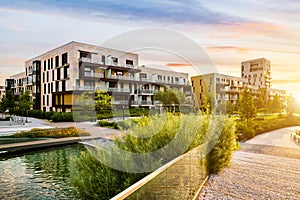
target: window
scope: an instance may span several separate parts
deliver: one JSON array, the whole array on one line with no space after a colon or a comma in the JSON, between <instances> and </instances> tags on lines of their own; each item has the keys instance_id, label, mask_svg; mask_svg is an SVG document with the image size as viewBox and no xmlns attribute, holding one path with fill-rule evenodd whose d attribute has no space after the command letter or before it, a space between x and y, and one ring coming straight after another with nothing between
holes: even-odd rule
<instances>
[{"instance_id":1,"label":"window","mask_svg":"<svg viewBox=\"0 0 300 200\"><path fill-rule=\"evenodd\" d=\"M102 63L105 64L106 62L105 63L106 59L105 55L102 55Z\"/></svg>"},{"instance_id":2,"label":"window","mask_svg":"<svg viewBox=\"0 0 300 200\"><path fill-rule=\"evenodd\" d=\"M117 65L118 63L118 58L114 57L111 57L112 64Z\"/></svg>"},{"instance_id":3,"label":"window","mask_svg":"<svg viewBox=\"0 0 300 200\"><path fill-rule=\"evenodd\" d=\"M44 84L44 92L45 94L47 90L46 89L46 84Z\"/></svg>"},{"instance_id":4,"label":"window","mask_svg":"<svg viewBox=\"0 0 300 200\"><path fill-rule=\"evenodd\" d=\"M66 80L62 81L62 90L63 92L66 91L66 81L64 81Z\"/></svg>"},{"instance_id":5,"label":"window","mask_svg":"<svg viewBox=\"0 0 300 200\"><path fill-rule=\"evenodd\" d=\"M47 82L49 82L49 71L47 71Z\"/></svg>"},{"instance_id":6,"label":"window","mask_svg":"<svg viewBox=\"0 0 300 200\"><path fill-rule=\"evenodd\" d=\"M68 63L68 53L64 53L63 55L62 53L62 65L64 65Z\"/></svg>"},{"instance_id":7,"label":"window","mask_svg":"<svg viewBox=\"0 0 300 200\"><path fill-rule=\"evenodd\" d=\"M147 78L147 74L143 73L140 73L140 78Z\"/></svg>"},{"instance_id":8,"label":"window","mask_svg":"<svg viewBox=\"0 0 300 200\"><path fill-rule=\"evenodd\" d=\"M46 60L44 60L44 71L46 71Z\"/></svg>"},{"instance_id":9,"label":"window","mask_svg":"<svg viewBox=\"0 0 300 200\"><path fill-rule=\"evenodd\" d=\"M51 69L53 69L53 58L51 58Z\"/></svg>"},{"instance_id":10,"label":"window","mask_svg":"<svg viewBox=\"0 0 300 200\"><path fill-rule=\"evenodd\" d=\"M175 82L179 82L179 78L177 77L175 77Z\"/></svg>"},{"instance_id":11,"label":"window","mask_svg":"<svg viewBox=\"0 0 300 200\"><path fill-rule=\"evenodd\" d=\"M200 79L200 87L202 84L202 79Z\"/></svg>"},{"instance_id":12,"label":"window","mask_svg":"<svg viewBox=\"0 0 300 200\"><path fill-rule=\"evenodd\" d=\"M54 81L54 70L52 70L52 81Z\"/></svg>"},{"instance_id":13,"label":"window","mask_svg":"<svg viewBox=\"0 0 300 200\"><path fill-rule=\"evenodd\" d=\"M47 106L49 106L49 95L47 95Z\"/></svg>"},{"instance_id":14,"label":"window","mask_svg":"<svg viewBox=\"0 0 300 200\"><path fill-rule=\"evenodd\" d=\"M133 66L133 60L127 60L126 58L126 65Z\"/></svg>"},{"instance_id":15,"label":"window","mask_svg":"<svg viewBox=\"0 0 300 200\"><path fill-rule=\"evenodd\" d=\"M91 53L90 52L80 51L80 58L91 58Z\"/></svg>"},{"instance_id":16,"label":"window","mask_svg":"<svg viewBox=\"0 0 300 200\"><path fill-rule=\"evenodd\" d=\"M48 59L48 70L50 70L50 64L51 66L50 62L50 59Z\"/></svg>"},{"instance_id":17,"label":"window","mask_svg":"<svg viewBox=\"0 0 300 200\"><path fill-rule=\"evenodd\" d=\"M60 80L60 69L61 68L57 69L57 80Z\"/></svg>"},{"instance_id":18,"label":"window","mask_svg":"<svg viewBox=\"0 0 300 200\"><path fill-rule=\"evenodd\" d=\"M203 86L201 86L201 92L203 92L204 88L203 90Z\"/></svg>"},{"instance_id":19,"label":"window","mask_svg":"<svg viewBox=\"0 0 300 200\"><path fill-rule=\"evenodd\" d=\"M48 94L50 94L50 88L51 90L50 86L50 83L48 83Z\"/></svg>"},{"instance_id":20,"label":"window","mask_svg":"<svg viewBox=\"0 0 300 200\"><path fill-rule=\"evenodd\" d=\"M202 93L200 93L200 100L202 100Z\"/></svg>"},{"instance_id":21,"label":"window","mask_svg":"<svg viewBox=\"0 0 300 200\"><path fill-rule=\"evenodd\" d=\"M59 67L59 56L56 56L55 59L55 67Z\"/></svg>"},{"instance_id":22,"label":"window","mask_svg":"<svg viewBox=\"0 0 300 200\"><path fill-rule=\"evenodd\" d=\"M194 81L192 81L192 86L194 86Z\"/></svg>"}]
</instances>

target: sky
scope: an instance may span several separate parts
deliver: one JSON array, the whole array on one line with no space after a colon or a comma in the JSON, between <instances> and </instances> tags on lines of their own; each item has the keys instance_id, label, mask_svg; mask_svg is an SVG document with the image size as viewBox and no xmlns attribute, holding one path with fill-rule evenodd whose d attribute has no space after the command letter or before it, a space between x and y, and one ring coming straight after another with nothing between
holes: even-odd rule
<instances>
[{"instance_id":1,"label":"sky","mask_svg":"<svg viewBox=\"0 0 300 200\"><path fill-rule=\"evenodd\" d=\"M24 61L71 41L76 41L98 45L120 34L137 29L152 27L165 29L177 32L192 40L203 49L217 68L220 73L231 75L240 76L240 66L242 61L264 57L271 61L272 83L272 88L284 89L300 98L300 69L298 65L300 52L300 2L292 0L255 0L249 1L241 0L237 1L229 0L189 0L183 1L163 0L134 0L124 1L108 0L68 1L45 0L35 1L25 0L21 1L17 0L6 1L0 0L0 79L24 71ZM165 56L141 56L140 64L156 63L174 67L183 71L189 71L190 66L182 60L169 56ZM170 39L170 45L176 45L176 41Z\"/></svg>"}]
</instances>

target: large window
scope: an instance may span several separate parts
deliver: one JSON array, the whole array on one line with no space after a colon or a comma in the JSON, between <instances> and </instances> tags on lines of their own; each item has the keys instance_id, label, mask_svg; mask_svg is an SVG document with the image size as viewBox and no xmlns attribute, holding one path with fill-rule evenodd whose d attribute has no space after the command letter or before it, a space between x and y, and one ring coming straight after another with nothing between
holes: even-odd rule
<instances>
[{"instance_id":1,"label":"large window","mask_svg":"<svg viewBox=\"0 0 300 200\"><path fill-rule=\"evenodd\" d=\"M59 67L59 56L56 56L55 59L55 67Z\"/></svg>"},{"instance_id":2,"label":"large window","mask_svg":"<svg viewBox=\"0 0 300 200\"><path fill-rule=\"evenodd\" d=\"M64 53L63 55L62 53L62 65L64 65L68 63L68 53Z\"/></svg>"}]
</instances>

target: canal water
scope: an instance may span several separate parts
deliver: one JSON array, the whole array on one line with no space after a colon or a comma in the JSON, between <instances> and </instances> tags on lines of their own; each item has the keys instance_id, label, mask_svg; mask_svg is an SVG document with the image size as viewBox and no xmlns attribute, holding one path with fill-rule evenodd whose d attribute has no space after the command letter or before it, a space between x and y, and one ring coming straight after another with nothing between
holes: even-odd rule
<instances>
[{"instance_id":1,"label":"canal water","mask_svg":"<svg viewBox=\"0 0 300 200\"><path fill-rule=\"evenodd\" d=\"M69 182L70 172L70 157L78 157L81 151L87 151L83 145L78 144L76 145L71 145L43 150L37 151L30 153L9 156L0 154L0 199L36 199L40 200L53 199L78 199L74 189Z\"/></svg>"}]
</instances>

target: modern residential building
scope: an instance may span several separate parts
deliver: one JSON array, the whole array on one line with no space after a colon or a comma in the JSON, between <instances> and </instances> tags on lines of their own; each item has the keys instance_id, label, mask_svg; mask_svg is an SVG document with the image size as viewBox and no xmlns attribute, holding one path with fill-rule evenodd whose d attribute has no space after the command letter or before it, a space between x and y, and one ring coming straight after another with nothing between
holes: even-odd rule
<instances>
[{"instance_id":1,"label":"modern residential building","mask_svg":"<svg viewBox=\"0 0 300 200\"><path fill-rule=\"evenodd\" d=\"M247 80L247 84L260 91L260 95L264 96L266 100L269 99L271 86L271 66L270 61L264 58L258 58L260 59L256 59L242 62L241 65L241 77L246 79Z\"/></svg>"},{"instance_id":2,"label":"modern residential building","mask_svg":"<svg viewBox=\"0 0 300 200\"><path fill-rule=\"evenodd\" d=\"M284 90L280 90L271 88L271 72L270 61L264 58L254 59L256 60L245 61L241 63L241 77L230 76L216 73L202 75L191 77L193 90L195 96L194 99L194 104L197 105L198 104L200 108L203 108L204 96L213 98L213 103L214 101L216 107L218 107L222 101L229 101L233 104L236 104L243 87L246 87L250 89L255 99L259 96L263 96L267 100L272 100L275 95L278 94L285 105L286 98L286 93Z\"/></svg>"},{"instance_id":3,"label":"modern residential building","mask_svg":"<svg viewBox=\"0 0 300 200\"><path fill-rule=\"evenodd\" d=\"M27 78L25 74L25 72L21 72L23 73L19 73L15 75L9 77L10 82L11 80L10 88L13 92L15 96L15 100L19 100L18 99L21 93L25 91L26 89Z\"/></svg>"},{"instance_id":4,"label":"modern residential building","mask_svg":"<svg viewBox=\"0 0 300 200\"><path fill-rule=\"evenodd\" d=\"M203 108L204 98L211 97L209 98L214 98L212 102L214 102L216 106L220 105L223 101L229 101L233 104L236 104L240 93L243 88L246 84L246 80L238 77L221 74L215 73L210 73L212 74L207 74L191 77L193 93L195 94L194 101L194 105L199 105L199 108Z\"/></svg>"},{"instance_id":5,"label":"modern residential building","mask_svg":"<svg viewBox=\"0 0 300 200\"><path fill-rule=\"evenodd\" d=\"M144 66L138 67L139 63L138 54L100 47L73 41L64 45L49 51L25 62L25 73L10 77L6 82L8 87L13 88L16 96L22 87L26 90L29 90L35 103L35 109L40 109L44 111L51 111L68 112L72 110L72 107L77 98L82 92L100 90L104 90L113 96L113 104L117 107L136 107L155 108L155 103L153 97L154 93L159 90L163 90L164 86L175 87L179 89L189 96L191 95L191 89L188 79L188 74L150 68Z\"/></svg>"}]
</instances>

